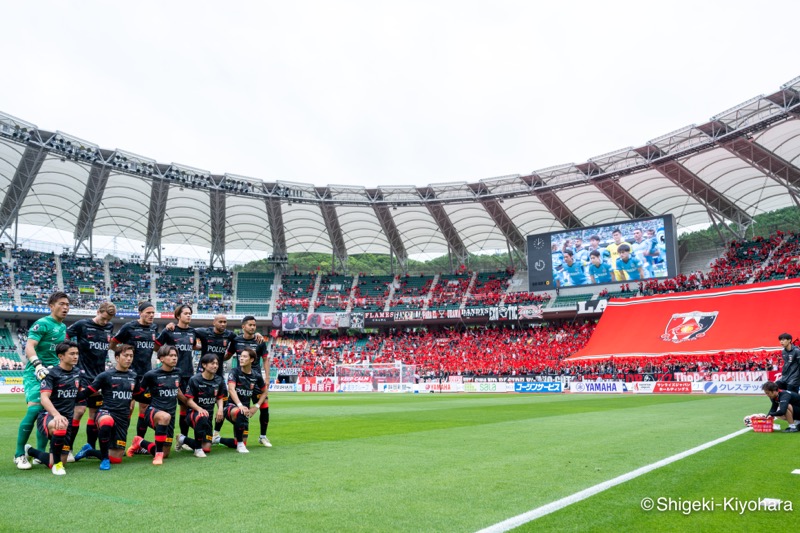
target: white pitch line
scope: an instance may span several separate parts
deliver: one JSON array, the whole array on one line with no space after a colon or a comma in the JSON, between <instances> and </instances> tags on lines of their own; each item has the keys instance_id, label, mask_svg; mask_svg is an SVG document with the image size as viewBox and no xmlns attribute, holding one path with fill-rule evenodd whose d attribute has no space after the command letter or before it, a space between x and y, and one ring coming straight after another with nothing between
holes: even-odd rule
<instances>
[{"instance_id":1,"label":"white pitch line","mask_svg":"<svg viewBox=\"0 0 800 533\"><path fill-rule=\"evenodd\" d=\"M752 428L745 428L738 431L645 466L583 490L571 495L493 525L479 531L478 533L499 533L508 531L590 497L635 478L726 441L752 430Z\"/></svg>"}]
</instances>

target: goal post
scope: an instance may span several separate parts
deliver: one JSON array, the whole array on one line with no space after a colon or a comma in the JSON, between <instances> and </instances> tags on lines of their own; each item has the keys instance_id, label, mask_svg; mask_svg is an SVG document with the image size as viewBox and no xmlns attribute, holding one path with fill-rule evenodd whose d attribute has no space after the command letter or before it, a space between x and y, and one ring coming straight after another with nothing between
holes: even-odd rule
<instances>
[{"instance_id":1,"label":"goal post","mask_svg":"<svg viewBox=\"0 0 800 533\"><path fill-rule=\"evenodd\" d=\"M392 363L344 364L335 365L335 376L337 380L337 390L345 392L412 392L415 381L415 365L407 365L398 362Z\"/></svg>"}]
</instances>

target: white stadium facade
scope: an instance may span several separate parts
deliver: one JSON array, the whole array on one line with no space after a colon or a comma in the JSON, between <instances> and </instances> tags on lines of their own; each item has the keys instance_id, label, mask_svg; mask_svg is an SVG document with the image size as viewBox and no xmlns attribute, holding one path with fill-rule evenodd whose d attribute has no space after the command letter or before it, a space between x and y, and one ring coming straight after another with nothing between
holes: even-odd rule
<instances>
[{"instance_id":1,"label":"white stadium facade","mask_svg":"<svg viewBox=\"0 0 800 533\"><path fill-rule=\"evenodd\" d=\"M525 262L526 235L667 214L674 214L679 230L713 224L735 236L748 226L753 216L800 203L800 76L770 94L758 96L704 121L658 137L646 143L588 159L584 163L563 165L521 174L489 178L472 183L459 182L412 186L324 186L282 181L269 182L230 174L218 174L178 164L162 163L117 149L107 149L63 132L51 132L0 112L0 241L20 246L18 228L24 225L55 229L71 235L70 252L90 255L97 237L121 237L140 244L144 262L161 262L164 245L187 245L204 250L210 266L224 267L232 251L246 250L279 259L292 252L330 253L338 270L345 266L349 255L365 253L392 254L401 272L408 257L448 255L456 262L473 253L502 250L521 268Z\"/></svg>"}]
</instances>

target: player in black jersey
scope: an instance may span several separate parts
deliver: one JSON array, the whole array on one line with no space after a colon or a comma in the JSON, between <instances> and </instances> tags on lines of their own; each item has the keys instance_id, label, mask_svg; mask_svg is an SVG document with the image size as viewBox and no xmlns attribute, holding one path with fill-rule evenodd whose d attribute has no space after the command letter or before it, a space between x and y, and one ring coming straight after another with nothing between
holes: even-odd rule
<instances>
[{"instance_id":1,"label":"player in black jersey","mask_svg":"<svg viewBox=\"0 0 800 533\"><path fill-rule=\"evenodd\" d=\"M223 417L223 402L227 397L227 388L222 378L216 374L219 363L216 354L208 353L203 356L200 361L201 373L193 376L189 381L185 395L187 399L187 404L190 408L186 416L188 424L194 428L195 439L178 436L176 451L180 450L184 443L194 450L194 455L201 458L206 457L206 453L210 452L212 443L211 427L211 418L216 403L217 408L216 419L220 421Z\"/></svg>"},{"instance_id":2,"label":"player in black jersey","mask_svg":"<svg viewBox=\"0 0 800 533\"><path fill-rule=\"evenodd\" d=\"M94 318L81 319L68 328L66 334L68 339L77 342L79 349L79 366L83 371L84 382L82 388L86 388L98 375L106 370L106 363L113 326L110 322L116 314L116 308L113 303L106 301L101 303ZM77 403L69 434L69 450L74 449L74 442L79 430L81 419L88 406L89 416L86 427L87 442L93 449L96 445L98 433L95 419L98 409L102 404L102 397L96 393Z\"/></svg>"},{"instance_id":3,"label":"player in black jersey","mask_svg":"<svg viewBox=\"0 0 800 533\"><path fill-rule=\"evenodd\" d=\"M76 399L81 388L81 378L80 369L76 366L79 358L79 352L77 342L65 341L56 345L55 351L59 361L58 366L51 367L48 374L41 384L41 404L44 409L37 418L37 429L45 434L50 441L50 453L33 448L29 445L25 444L25 457L32 456L49 467L54 475L66 475L63 463L66 459L66 454L63 449L67 441L67 436L75 405Z\"/></svg>"},{"instance_id":4,"label":"player in black jersey","mask_svg":"<svg viewBox=\"0 0 800 533\"><path fill-rule=\"evenodd\" d=\"M254 316L245 316L242 320L242 334L237 336L234 340L228 352L234 353L238 356L243 348L248 347L255 351L256 356L252 364L252 372L263 376L264 381L268 386L270 369L267 346L262 337L260 340L256 335L256 321ZM273 447L267 436L267 430L269 422L269 408L268 401L260 405L259 421L260 423L260 431L259 444L268 447ZM263 371L261 366L262 360L264 364Z\"/></svg>"},{"instance_id":5,"label":"player in black jersey","mask_svg":"<svg viewBox=\"0 0 800 533\"><path fill-rule=\"evenodd\" d=\"M234 438L221 438L219 443L231 448L236 448L239 453L249 453L246 444L249 431L249 418L259 410L267 394L267 389L262 375L252 369L252 363L257 355L253 349L244 347L239 354L239 366L230 371L227 381L229 399L225 407L225 418L234 424ZM263 390L254 405L250 405L256 390Z\"/></svg>"},{"instance_id":6,"label":"player in black jersey","mask_svg":"<svg viewBox=\"0 0 800 533\"><path fill-rule=\"evenodd\" d=\"M110 342L110 347L113 351L118 344L128 344L134 346L134 361L131 368L140 379L152 369L152 356L154 351L158 328L154 323L155 308L150 302L140 302L138 307L139 319L124 324ZM139 402L138 410L139 416L137 423L137 436L144 437L148 425L144 419L144 415L147 405Z\"/></svg>"},{"instance_id":7,"label":"player in black jersey","mask_svg":"<svg viewBox=\"0 0 800 533\"><path fill-rule=\"evenodd\" d=\"M126 453L130 458L142 448L155 457L152 464L160 466L163 462L163 458L168 457L173 436L176 405L177 400L182 399L185 403L185 399L180 389L180 375L176 367L178 359L177 347L165 345L158 350L157 356L161 363L161 367L150 371L141 379L139 387L135 397L139 398L146 397L150 402L144 413L147 424L155 430L155 442L151 443L137 435Z\"/></svg>"},{"instance_id":8,"label":"player in black jersey","mask_svg":"<svg viewBox=\"0 0 800 533\"><path fill-rule=\"evenodd\" d=\"M126 448L127 432L130 419L133 397L138 381L135 372L130 370L134 357L134 349L131 345L119 344L115 350L115 368L99 374L87 388L78 395L84 397L102 392L102 405L96 413L96 424L99 430L100 451L96 450L88 442L74 457L78 461L86 457L94 457L100 459L100 470L109 470L112 464L120 464Z\"/></svg>"},{"instance_id":9,"label":"player in black jersey","mask_svg":"<svg viewBox=\"0 0 800 533\"><path fill-rule=\"evenodd\" d=\"M194 373L193 356L197 335L194 328L190 327L192 312L191 306L182 303L175 308L174 315L178 323L172 330L164 329L156 341L156 347L167 345L174 346L177 350L178 356L177 369L180 375L180 389L185 394L189 380ZM187 434L189 426L186 420L187 407L181 399L179 425L180 430L179 439Z\"/></svg>"}]
</instances>

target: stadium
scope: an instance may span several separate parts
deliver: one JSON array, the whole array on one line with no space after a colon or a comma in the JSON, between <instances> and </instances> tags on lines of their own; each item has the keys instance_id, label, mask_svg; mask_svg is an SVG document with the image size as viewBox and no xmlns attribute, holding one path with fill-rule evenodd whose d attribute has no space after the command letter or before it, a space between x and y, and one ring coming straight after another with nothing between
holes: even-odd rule
<instances>
[{"instance_id":1,"label":"stadium","mask_svg":"<svg viewBox=\"0 0 800 533\"><path fill-rule=\"evenodd\" d=\"M0 112L0 448L3 452L0 531L38 531L50 528L137 530L143 518L159 521L156 529L258 528L279 531L471 531L743 529L786 526L800 486L795 437L773 427L763 433L741 425L743 416L768 410L761 384L781 379L784 364L777 335L788 331L797 345L796 305L800 282L800 77L695 124L584 162L474 181L371 187L264 180L159 161ZM140 316L140 302L152 302L159 330L176 319L175 307L190 306L193 327L207 327L222 313L237 334L244 317L254 317L267 344L272 417L269 449L253 445L247 457L218 446L202 460L177 452L159 469L137 455L101 474L91 460L66 465L68 476L56 480L42 466L20 473L9 460L24 407L23 380L27 336L34 321L50 313L46 300L55 290L69 293L72 305L65 324L94 317L105 300L116 303L113 331ZM58 516L27 512L32 496L58 505ZM609 264L604 275L591 269L591 240L599 241L598 264ZM211 501L199 511L190 487ZM630 249L636 267L628 268L621 243ZM81 502L91 504L92 523Z\"/></svg>"}]
</instances>

